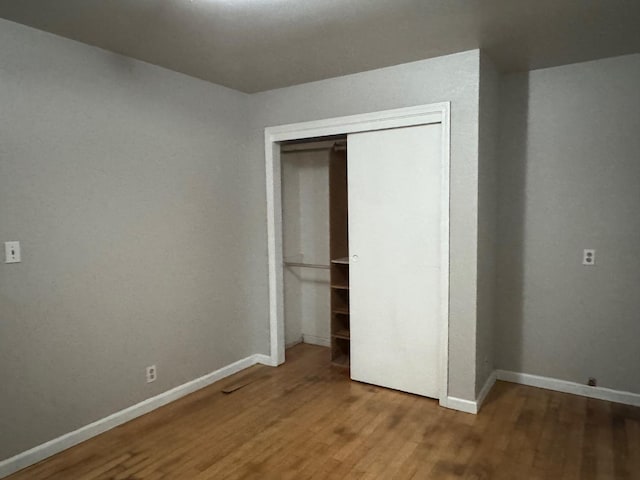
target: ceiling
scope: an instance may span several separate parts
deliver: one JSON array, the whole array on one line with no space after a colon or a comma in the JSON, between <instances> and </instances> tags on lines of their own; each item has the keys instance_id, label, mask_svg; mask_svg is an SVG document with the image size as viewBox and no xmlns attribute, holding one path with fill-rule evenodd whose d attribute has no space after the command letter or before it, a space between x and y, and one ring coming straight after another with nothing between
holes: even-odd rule
<instances>
[{"instance_id":1,"label":"ceiling","mask_svg":"<svg viewBox=\"0 0 640 480\"><path fill-rule=\"evenodd\" d=\"M0 0L0 17L53 33L242 91L254 92L483 47L503 71L522 71L630 53L640 52L640 0Z\"/></svg>"}]
</instances>

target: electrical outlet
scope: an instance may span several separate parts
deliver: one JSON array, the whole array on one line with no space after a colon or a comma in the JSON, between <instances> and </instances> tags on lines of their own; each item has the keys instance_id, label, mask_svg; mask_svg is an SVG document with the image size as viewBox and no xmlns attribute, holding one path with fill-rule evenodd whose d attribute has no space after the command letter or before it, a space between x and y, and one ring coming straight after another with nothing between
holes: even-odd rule
<instances>
[{"instance_id":1,"label":"electrical outlet","mask_svg":"<svg viewBox=\"0 0 640 480\"><path fill-rule=\"evenodd\" d=\"M594 249L584 249L583 252L583 257L582 264L584 265L591 266L595 265L595 256L596 250Z\"/></svg>"},{"instance_id":2,"label":"electrical outlet","mask_svg":"<svg viewBox=\"0 0 640 480\"><path fill-rule=\"evenodd\" d=\"M146 377L147 383L150 383L155 381L157 377L157 372L156 367L155 365L151 365L146 368Z\"/></svg>"}]
</instances>

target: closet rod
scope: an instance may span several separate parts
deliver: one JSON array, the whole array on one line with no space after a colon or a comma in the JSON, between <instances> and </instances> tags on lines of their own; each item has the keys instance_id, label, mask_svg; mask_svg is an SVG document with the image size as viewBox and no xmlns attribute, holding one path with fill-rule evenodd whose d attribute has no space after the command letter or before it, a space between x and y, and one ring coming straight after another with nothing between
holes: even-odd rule
<instances>
[{"instance_id":1,"label":"closet rod","mask_svg":"<svg viewBox=\"0 0 640 480\"><path fill-rule=\"evenodd\" d=\"M315 264L311 264L299 262L284 262L284 266L295 267L311 268L322 269L330 269L330 265Z\"/></svg>"}]
</instances>

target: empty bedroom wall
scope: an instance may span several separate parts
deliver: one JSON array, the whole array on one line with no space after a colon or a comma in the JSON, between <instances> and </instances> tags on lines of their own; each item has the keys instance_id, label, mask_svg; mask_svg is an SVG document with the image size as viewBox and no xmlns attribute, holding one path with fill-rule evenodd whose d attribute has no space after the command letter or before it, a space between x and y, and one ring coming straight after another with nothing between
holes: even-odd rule
<instances>
[{"instance_id":1,"label":"empty bedroom wall","mask_svg":"<svg viewBox=\"0 0 640 480\"><path fill-rule=\"evenodd\" d=\"M244 194L249 168L244 153L247 95L0 19L0 240L20 240L23 256L21 264L0 264L0 459L4 459L254 353L249 311L266 309L266 304L256 307L246 279L253 274L248 248L251 233L246 220L257 206L248 203ZM156 364L159 378L152 384L145 383L145 366Z\"/></svg>"},{"instance_id":2,"label":"empty bedroom wall","mask_svg":"<svg viewBox=\"0 0 640 480\"><path fill-rule=\"evenodd\" d=\"M503 83L501 141L498 302L500 307L495 339L497 368L556 378L585 384L589 377L596 377L599 386L640 393L640 316L640 254L640 133L640 55L636 54L506 76ZM582 266L582 253L585 248L596 248L596 266Z\"/></svg>"}]
</instances>

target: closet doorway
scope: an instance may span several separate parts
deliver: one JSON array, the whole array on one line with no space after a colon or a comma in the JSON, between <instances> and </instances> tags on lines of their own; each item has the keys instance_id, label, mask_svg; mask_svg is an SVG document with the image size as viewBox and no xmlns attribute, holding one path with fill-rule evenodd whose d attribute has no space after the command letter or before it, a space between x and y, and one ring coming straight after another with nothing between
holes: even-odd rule
<instances>
[{"instance_id":1,"label":"closet doorway","mask_svg":"<svg viewBox=\"0 0 640 480\"><path fill-rule=\"evenodd\" d=\"M287 175L281 148L285 142L330 140L347 135L347 150L351 140L355 148L347 163L349 170L349 250L344 259L330 253L331 271L346 273L346 282L329 277L329 285L342 284L343 292L331 290L331 336L332 356L336 353L334 321L334 295L346 299L347 332L349 328L349 307L351 302L351 337L346 339L347 363L351 352L351 373L352 379L440 399L441 404L446 400L448 391L449 215L449 103L443 103L269 128L265 129L265 145L267 189L271 363L277 365L285 361L285 270L298 262L303 269L315 263L284 257L283 204L283 174ZM330 265L319 262L323 269Z\"/></svg>"},{"instance_id":2,"label":"closet doorway","mask_svg":"<svg viewBox=\"0 0 640 480\"><path fill-rule=\"evenodd\" d=\"M281 157L283 264L285 347L290 347L300 342L328 347L332 345L332 329L331 322L332 312L331 258L347 256L346 219L346 176L342 185L336 185L334 177L336 168L346 174L346 136L281 143ZM342 208L338 215L330 210L338 196L342 201ZM341 236L336 235L335 223L339 221ZM333 186L341 187L339 194Z\"/></svg>"}]
</instances>

